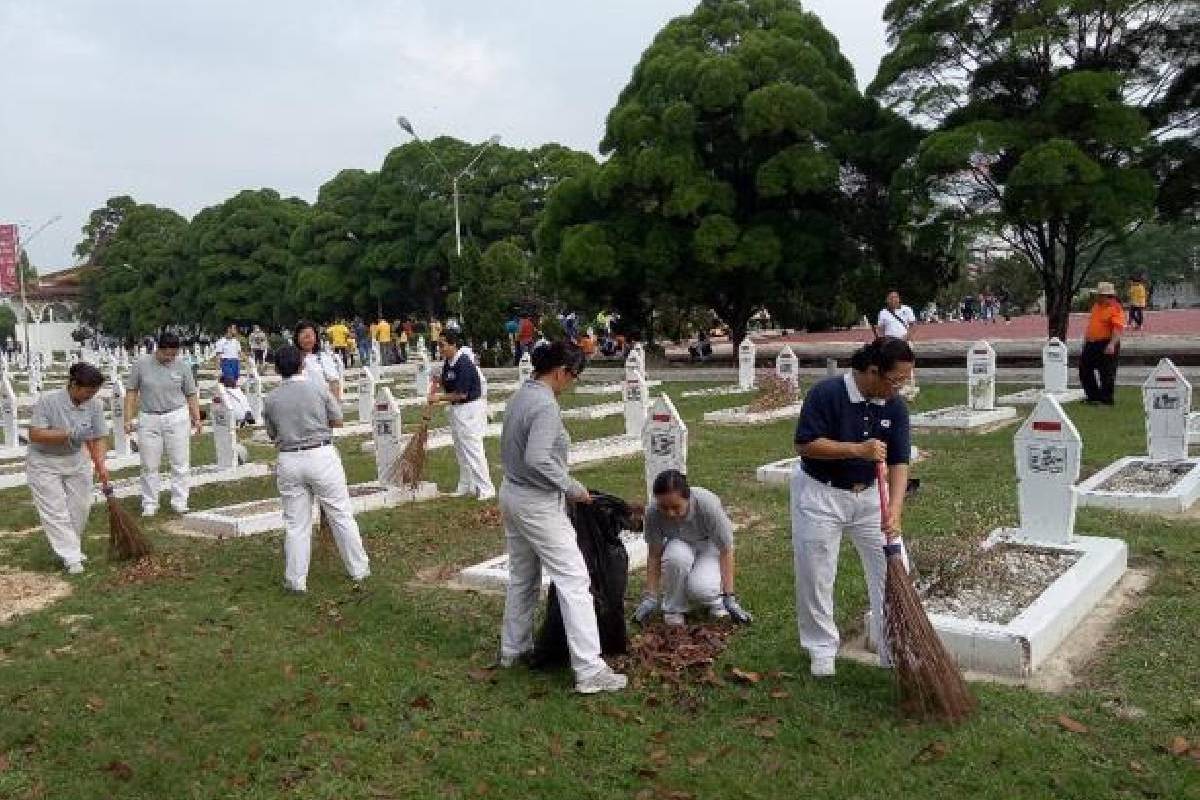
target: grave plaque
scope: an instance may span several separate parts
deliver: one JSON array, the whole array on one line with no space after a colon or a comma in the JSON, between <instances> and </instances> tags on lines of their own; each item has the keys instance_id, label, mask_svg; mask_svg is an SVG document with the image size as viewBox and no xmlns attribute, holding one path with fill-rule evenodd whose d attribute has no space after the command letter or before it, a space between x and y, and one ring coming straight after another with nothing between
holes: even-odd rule
<instances>
[{"instance_id":1,"label":"grave plaque","mask_svg":"<svg viewBox=\"0 0 1200 800\"><path fill-rule=\"evenodd\" d=\"M1046 392L1055 393L1064 393L1068 391L1068 349L1058 338L1051 338L1043 348L1042 352L1043 368L1043 387Z\"/></svg>"},{"instance_id":2,"label":"grave plaque","mask_svg":"<svg viewBox=\"0 0 1200 800\"><path fill-rule=\"evenodd\" d=\"M251 413L254 418L256 424L263 425L263 413L264 401L262 379L255 362L252 357L249 362L249 372L245 388Z\"/></svg>"},{"instance_id":3,"label":"grave plaque","mask_svg":"<svg viewBox=\"0 0 1200 800\"><path fill-rule=\"evenodd\" d=\"M747 390L753 389L755 381L756 346L749 336L745 336L738 349L738 383L740 389Z\"/></svg>"},{"instance_id":4,"label":"grave plaque","mask_svg":"<svg viewBox=\"0 0 1200 800\"><path fill-rule=\"evenodd\" d=\"M393 473L395 464L402 450L400 445L401 419L399 408L390 389L382 386L377 392L371 413L371 417L378 482L382 485L395 485Z\"/></svg>"},{"instance_id":5,"label":"grave plaque","mask_svg":"<svg viewBox=\"0 0 1200 800\"><path fill-rule=\"evenodd\" d=\"M1031 541L1065 544L1072 541L1077 502L1077 496L1074 486L1080 472L1082 441L1078 432L1056 398L1047 394L1040 400L1013 440L1018 482L1018 499L1020 518L1019 538Z\"/></svg>"},{"instance_id":6,"label":"grave plaque","mask_svg":"<svg viewBox=\"0 0 1200 800\"><path fill-rule=\"evenodd\" d=\"M1143 397L1146 427L1148 457L1152 461L1176 461L1188 458L1187 419L1191 404L1191 385L1169 359L1163 358L1143 385Z\"/></svg>"},{"instance_id":7,"label":"grave plaque","mask_svg":"<svg viewBox=\"0 0 1200 800\"><path fill-rule=\"evenodd\" d=\"M8 372L4 370L0 375L0 434L5 448L15 448L20 446L18 427L17 423L18 407L17 397L12 385Z\"/></svg>"},{"instance_id":8,"label":"grave plaque","mask_svg":"<svg viewBox=\"0 0 1200 800\"><path fill-rule=\"evenodd\" d=\"M120 377L114 374L112 378L111 396L109 400L111 410L112 424L113 450L115 456L129 456L131 452L126 426L125 405L126 390Z\"/></svg>"},{"instance_id":9,"label":"grave plaque","mask_svg":"<svg viewBox=\"0 0 1200 800\"><path fill-rule=\"evenodd\" d=\"M642 439L645 462L646 496L649 500L653 495L652 488L655 478L663 471L674 469L686 474L688 430L669 397L662 395L654 401L642 432Z\"/></svg>"},{"instance_id":10,"label":"grave plaque","mask_svg":"<svg viewBox=\"0 0 1200 800\"><path fill-rule=\"evenodd\" d=\"M429 394L432 379L431 374L431 365L428 352L422 348L418 354L418 358L417 367L415 375L415 390L418 396L425 397Z\"/></svg>"},{"instance_id":11,"label":"grave plaque","mask_svg":"<svg viewBox=\"0 0 1200 800\"><path fill-rule=\"evenodd\" d=\"M793 390L798 390L799 386L798 363L798 359L790 347L785 345L777 357L776 362L776 372L778 379L791 385Z\"/></svg>"},{"instance_id":12,"label":"grave plaque","mask_svg":"<svg viewBox=\"0 0 1200 800\"><path fill-rule=\"evenodd\" d=\"M967 366L968 392L968 407L973 410L993 410L995 406L995 390L996 356L994 349L986 340L980 340L972 345L968 351Z\"/></svg>"},{"instance_id":13,"label":"grave plaque","mask_svg":"<svg viewBox=\"0 0 1200 800\"><path fill-rule=\"evenodd\" d=\"M363 367L358 383L358 418L360 422L365 422L372 418L372 409L375 401L377 380L370 367Z\"/></svg>"},{"instance_id":14,"label":"grave plaque","mask_svg":"<svg viewBox=\"0 0 1200 800\"><path fill-rule=\"evenodd\" d=\"M520 358L518 366L518 385L524 384L528 379L532 377L533 369L530 352L526 351Z\"/></svg>"},{"instance_id":15,"label":"grave plaque","mask_svg":"<svg viewBox=\"0 0 1200 800\"><path fill-rule=\"evenodd\" d=\"M225 389L221 384L217 384L210 405L210 416L212 425L217 467L222 470L231 469L237 466L237 458L235 444L236 438L235 434L236 426L233 413L229 410Z\"/></svg>"},{"instance_id":16,"label":"grave plaque","mask_svg":"<svg viewBox=\"0 0 1200 800\"><path fill-rule=\"evenodd\" d=\"M646 419L649 402L645 376L632 353L626 363L625 378L623 386L623 393L625 424L625 435L640 437Z\"/></svg>"}]
</instances>

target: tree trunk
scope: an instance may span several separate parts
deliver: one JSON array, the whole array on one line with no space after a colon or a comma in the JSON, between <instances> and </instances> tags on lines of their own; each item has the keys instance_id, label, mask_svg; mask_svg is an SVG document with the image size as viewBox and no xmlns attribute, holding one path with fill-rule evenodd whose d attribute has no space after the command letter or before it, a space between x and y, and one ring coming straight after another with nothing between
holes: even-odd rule
<instances>
[{"instance_id":1,"label":"tree trunk","mask_svg":"<svg viewBox=\"0 0 1200 800\"><path fill-rule=\"evenodd\" d=\"M1048 337L1057 338L1065 344L1068 340L1068 331L1072 297L1070 286L1064 286L1048 281L1043 281L1043 287L1046 298L1046 310Z\"/></svg>"}]
</instances>

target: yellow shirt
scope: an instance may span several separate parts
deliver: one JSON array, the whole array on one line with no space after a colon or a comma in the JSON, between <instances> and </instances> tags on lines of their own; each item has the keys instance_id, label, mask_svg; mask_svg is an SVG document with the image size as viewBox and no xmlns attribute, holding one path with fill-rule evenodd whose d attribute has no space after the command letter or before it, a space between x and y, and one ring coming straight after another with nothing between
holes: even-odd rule
<instances>
[{"instance_id":1,"label":"yellow shirt","mask_svg":"<svg viewBox=\"0 0 1200 800\"><path fill-rule=\"evenodd\" d=\"M341 323L337 323L328 327L326 331L331 344L335 348L347 348L349 345L350 332L348 327Z\"/></svg>"},{"instance_id":2,"label":"yellow shirt","mask_svg":"<svg viewBox=\"0 0 1200 800\"><path fill-rule=\"evenodd\" d=\"M385 321L380 321L372 326L371 331L374 339L381 343L390 343L392 334L390 324Z\"/></svg>"},{"instance_id":3,"label":"yellow shirt","mask_svg":"<svg viewBox=\"0 0 1200 800\"><path fill-rule=\"evenodd\" d=\"M1145 284L1138 282L1131 282L1129 289L1129 301L1131 306L1138 307L1145 307L1147 303L1147 292Z\"/></svg>"},{"instance_id":4,"label":"yellow shirt","mask_svg":"<svg viewBox=\"0 0 1200 800\"><path fill-rule=\"evenodd\" d=\"M435 342L439 340L442 328L441 322L432 321L429 327L431 338L431 340Z\"/></svg>"}]
</instances>

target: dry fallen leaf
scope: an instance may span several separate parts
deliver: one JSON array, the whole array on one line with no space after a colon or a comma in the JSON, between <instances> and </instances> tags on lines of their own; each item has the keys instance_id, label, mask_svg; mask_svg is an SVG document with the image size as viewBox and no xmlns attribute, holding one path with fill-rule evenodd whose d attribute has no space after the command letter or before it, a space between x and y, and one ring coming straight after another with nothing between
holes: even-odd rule
<instances>
[{"instance_id":1,"label":"dry fallen leaf","mask_svg":"<svg viewBox=\"0 0 1200 800\"><path fill-rule=\"evenodd\" d=\"M106 705L106 701L102 698L98 696L90 696L85 703L85 707L90 711L94 712L98 712L104 709Z\"/></svg>"},{"instance_id":2,"label":"dry fallen leaf","mask_svg":"<svg viewBox=\"0 0 1200 800\"><path fill-rule=\"evenodd\" d=\"M432 708L434 704L431 698L427 695L422 694L413 699L410 703L410 708L427 710Z\"/></svg>"},{"instance_id":3,"label":"dry fallen leaf","mask_svg":"<svg viewBox=\"0 0 1200 800\"><path fill-rule=\"evenodd\" d=\"M118 779L123 781L127 781L131 779L133 775L132 767L127 762L115 760L101 768L108 772Z\"/></svg>"},{"instance_id":4,"label":"dry fallen leaf","mask_svg":"<svg viewBox=\"0 0 1200 800\"><path fill-rule=\"evenodd\" d=\"M497 681L496 671L492 669L484 668L472 669L467 672L467 676L473 681L483 683L493 683Z\"/></svg>"},{"instance_id":5,"label":"dry fallen leaf","mask_svg":"<svg viewBox=\"0 0 1200 800\"><path fill-rule=\"evenodd\" d=\"M692 767L699 767L708 761L708 754L704 752L697 752L688 756L687 763Z\"/></svg>"},{"instance_id":6,"label":"dry fallen leaf","mask_svg":"<svg viewBox=\"0 0 1200 800\"><path fill-rule=\"evenodd\" d=\"M1060 727L1067 731L1078 734L1088 733L1090 727L1066 715L1060 715L1057 720Z\"/></svg>"},{"instance_id":7,"label":"dry fallen leaf","mask_svg":"<svg viewBox=\"0 0 1200 800\"><path fill-rule=\"evenodd\" d=\"M295 675L295 667L291 664L284 664L282 668L284 678L289 681L293 679Z\"/></svg>"},{"instance_id":8,"label":"dry fallen leaf","mask_svg":"<svg viewBox=\"0 0 1200 800\"><path fill-rule=\"evenodd\" d=\"M628 721L630 715L628 711L611 705L605 704L600 707L600 712L604 715L622 722Z\"/></svg>"},{"instance_id":9,"label":"dry fallen leaf","mask_svg":"<svg viewBox=\"0 0 1200 800\"><path fill-rule=\"evenodd\" d=\"M1167 749L1172 755L1179 756L1185 755L1190 750L1190 745L1188 739L1182 736L1176 736L1171 741Z\"/></svg>"},{"instance_id":10,"label":"dry fallen leaf","mask_svg":"<svg viewBox=\"0 0 1200 800\"><path fill-rule=\"evenodd\" d=\"M660 748L649 751L649 760L660 765L669 762L670 758L670 753L665 749Z\"/></svg>"},{"instance_id":11,"label":"dry fallen leaf","mask_svg":"<svg viewBox=\"0 0 1200 800\"><path fill-rule=\"evenodd\" d=\"M1139 761L1135 760L1131 760L1128 765L1130 770L1135 773L1140 774L1144 773L1145 769L1143 764Z\"/></svg>"},{"instance_id":12,"label":"dry fallen leaf","mask_svg":"<svg viewBox=\"0 0 1200 800\"><path fill-rule=\"evenodd\" d=\"M360 715L352 715L349 720L349 722L351 729L357 732L362 732L366 730L368 726L368 722L366 718Z\"/></svg>"},{"instance_id":13,"label":"dry fallen leaf","mask_svg":"<svg viewBox=\"0 0 1200 800\"><path fill-rule=\"evenodd\" d=\"M927 764L939 760L944 757L948 750L947 744L939 739L929 743L916 754L912 760L914 764Z\"/></svg>"},{"instance_id":14,"label":"dry fallen leaf","mask_svg":"<svg viewBox=\"0 0 1200 800\"><path fill-rule=\"evenodd\" d=\"M731 677L741 682L752 685L757 683L763 678L760 673L750 671L746 671L735 667L730 670Z\"/></svg>"},{"instance_id":15,"label":"dry fallen leaf","mask_svg":"<svg viewBox=\"0 0 1200 800\"><path fill-rule=\"evenodd\" d=\"M781 700L790 698L791 694L789 691L781 689L776 689L771 691L769 695L771 699Z\"/></svg>"}]
</instances>

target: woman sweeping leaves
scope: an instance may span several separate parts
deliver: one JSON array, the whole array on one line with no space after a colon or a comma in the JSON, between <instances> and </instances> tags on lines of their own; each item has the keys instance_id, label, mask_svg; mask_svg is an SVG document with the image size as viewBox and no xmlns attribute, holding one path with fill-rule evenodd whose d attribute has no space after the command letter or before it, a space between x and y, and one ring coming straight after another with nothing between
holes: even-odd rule
<instances>
[{"instance_id":1,"label":"woman sweeping leaves","mask_svg":"<svg viewBox=\"0 0 1200 800\"><path fill-rule=\"evenodd\" d=\"M82 362L71 365L67 387L40 395L32 408L26 469L28 484L48 542L68 573L81 574L86 557L81 550L81 537L87 523L93 495L93 468L104 486L110 482L105 462L107 429L101 404L95 397L104 380L101 372L94 366Z\"/></svg>"}]
</instances>

